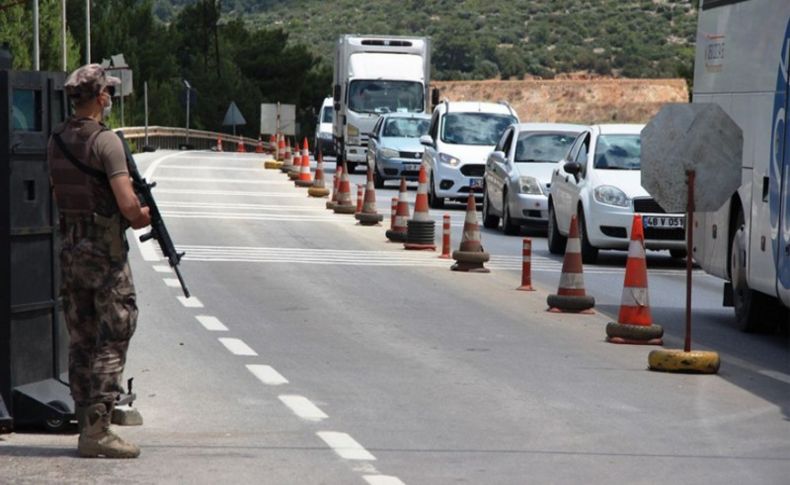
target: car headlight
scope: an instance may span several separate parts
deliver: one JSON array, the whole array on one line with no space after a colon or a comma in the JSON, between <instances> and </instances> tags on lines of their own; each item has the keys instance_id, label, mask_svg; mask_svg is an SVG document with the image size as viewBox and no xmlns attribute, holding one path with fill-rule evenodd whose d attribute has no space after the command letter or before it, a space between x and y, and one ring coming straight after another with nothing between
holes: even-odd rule
<instances>
[{"instance_id":1,"label":"car headlight","mask_svg":"<svg viewBox=\"0 0 790 485\"><path fill-rule=\"evenodd\" d=\"M380 148L379 151L380 156L384 158L396 158L399 156L399 152L396 150L391 149L387 148Z\"/></svg>"},{"instance_id":2,"label":"car headlight","mask_svg":"<svg viewBox=\"0 0 790 485\"><path fill-rule=\"evenodd\" d=\"M443 163L447 164L454 167L459 165L461 161L457 158L445 153L439 153L439 160Z\"/></svg>"},{"instance_id":3,"label":"car headlight","mask_svg":"<svg viewBox=\"0 0 790 485\"><path fill-rule=\"evenodd\" d=\"M594 195L595 200L601 203L621 207L628 207L630 204L630 200L622 190L616 187L607 185L603 185L595 188Z\"/></svg>"},{"instance_id":4,"label":"car headlight","mask_svg":"<svg viewBox=\"0 0 790 485\"><path fill-rule=\"evenodd\" d=\"M353 125L349 124L347 128L347 132L349 137L354 137L359 136L360 132L359 128Z\"/></svg>"},{"instance_id":5,"label":"car headlight","mask_svg":"<svg viewBox=\"0 0 790 485\"><path fill-rule=\"evenodd\" d=\"M538 181L535 177L527 176L519 177L519 189L521 193L525 194L538 195L542 193L541 187Z\"/></svg>"}]
</instances>

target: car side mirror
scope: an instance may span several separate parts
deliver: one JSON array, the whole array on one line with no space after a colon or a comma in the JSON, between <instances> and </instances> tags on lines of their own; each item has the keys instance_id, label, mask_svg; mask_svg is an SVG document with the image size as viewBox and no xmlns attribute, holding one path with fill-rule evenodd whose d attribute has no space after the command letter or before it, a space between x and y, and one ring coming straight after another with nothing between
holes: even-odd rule
<instances>
[{"instance_id":1,"label":"car side mirror","mask_svg":"<svg viewBox=\"0 0 790 485\"><path fill-rule=\"evenodd\" d=\"M507 160L504 152L502 151L495 151L491 153L491 157L495 162L503 164L507 164Z\"/></svg>"},{"instance_id":2,"label":"car side mirror","mask_svg":"<svg viewBox=\"0 0 790 485\"><path fill-rule=\"evenodd\" d=\"M576 176L581 172L581 166L578 162L572 161L567 161L563 166L563 170L568 173L573 175Z\"/></svg>"},{"instance_id":3,"label":"car side mirror","mask_svg":"<svg viewBox=\"0 0 790 485\"><path fill-rule=\"evenodd\" d=\"M433 140L430 135L422 135L419 140L420 144L427 147L435 148L435 144Z\"/></svg>"}]
</instances>

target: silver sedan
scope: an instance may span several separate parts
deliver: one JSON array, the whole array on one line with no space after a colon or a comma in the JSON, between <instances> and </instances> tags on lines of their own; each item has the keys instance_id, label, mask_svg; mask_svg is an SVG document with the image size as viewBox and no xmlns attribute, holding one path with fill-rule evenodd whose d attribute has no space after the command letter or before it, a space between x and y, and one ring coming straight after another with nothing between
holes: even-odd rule
<instances>
[{"instance_id":1,"label":"silver sedan","mask_svg":"<svg viewBox=\"0 0 790 485\"><path fill-rule=\"evenodd\" d=\"M487 158L484 176L483 223L486 228L497 228L501 218L504 234L518 234L522 226L546 228L548 220L548 193L552 172L556 167L557 161L563 158L578 134L586 129L584 125L548 123L521 123L511 125L505 132L493 151Z\"/></svg>"}]
</instances>

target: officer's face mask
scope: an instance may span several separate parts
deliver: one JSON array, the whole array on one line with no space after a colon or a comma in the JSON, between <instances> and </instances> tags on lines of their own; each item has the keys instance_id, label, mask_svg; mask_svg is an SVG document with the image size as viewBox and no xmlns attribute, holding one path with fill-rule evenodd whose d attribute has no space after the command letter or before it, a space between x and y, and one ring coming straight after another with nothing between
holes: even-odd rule
<instances>
[{"instance_id":1,"label":"officer's face mask","mask_svg":"<svg viewBox=\"0 0 790 485\"><path fill-rule=\"evenodd\" d=\"M104 122L110 117L112 106L112 97L114 89L110 85L104 92L107 96L107 104L103 107L102 114L102 118Z\"/></svg>"}]
</instances>

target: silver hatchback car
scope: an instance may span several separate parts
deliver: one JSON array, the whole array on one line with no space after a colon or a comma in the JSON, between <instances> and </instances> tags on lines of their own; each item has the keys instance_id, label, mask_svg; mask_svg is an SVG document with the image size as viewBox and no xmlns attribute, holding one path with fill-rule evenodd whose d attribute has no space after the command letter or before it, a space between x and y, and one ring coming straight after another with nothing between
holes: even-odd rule
<instances>
[{"instance_id":1,"label":"silver hatchback car","mask_svg":"<svg viewBox=\"0 0 790 485\"><path fill-rule=\"evenodd\" d=\"M375 188L383 188L385 180L397 180L402 176L409 180L417 180L423 155L424 148L420 143L419 138L428 132L430 116L422 113L390 113L380 117L369 136L367 155L369 165L373 170Z\"/></svg>"},{"instance_id":2,"label":"silver hatchback car","mask_svg":"<svg viewBox=\"0 0 790 485\"><path fill-rule=\"evenodd\" d=\"M509 126L492 152L487 158L484 175L483 223L486 228L496 228L502 219L502 228L505 234L518 234L521 225L542 228L547 228L548 216L548 195L552 172L556 167L557 162L564 157L578 134L584 131L587 127L582 125L549 123L521 123Z\"/></svg>"}]
</instances>

